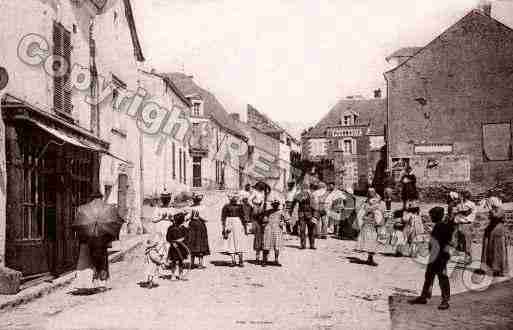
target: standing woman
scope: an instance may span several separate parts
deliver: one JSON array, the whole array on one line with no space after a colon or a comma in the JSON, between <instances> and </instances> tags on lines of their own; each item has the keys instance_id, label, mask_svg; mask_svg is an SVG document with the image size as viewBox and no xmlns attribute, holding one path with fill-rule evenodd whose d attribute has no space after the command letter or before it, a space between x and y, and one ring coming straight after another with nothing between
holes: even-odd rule
<instances>
[{"instance_id":1,"label":"standing woman","mask_svg":"<svg viewBox=\"0 0 513 330\"><path fill-rule=\"evenodd\" d=\"M416 177L413 173L412 168L408 165L406 166L405 173L401 179L402 191L401 195L403 204L403 210L406 209L407 203L410 201L414 201L418 200L419 196L416 184Z\"/></svg>"},{"instance_id":2,"label":"standing woman","mask_svg":"<svg viewBox=\"0 0 513 330\"><path fill-rule=\"evenodd\" d=\"M508 246L506 236L506 231L504 225L504 212L502 208L502 203L500 199L496 197L491 197L488 202L491 209L489 213L490 222L485 230L483 240L481 262L485 269L489 269L493 274L493 276L507 276L509 271L508 258Z\"/></svg>"},{"instance_id":3,"label":"standing woman","mask_svg":"<svg viewBox=\"0 0 513 330\"><path fill-rule=\"evenodd\" d=\"M357 219L360 232L358 239L359 250L368 253L367 265L375 266L379 265L374 260L374 256L377 250L378 230L384 223L384 219L383 212L385 207L379 196L371 187L368 192L368 199L362 206L358 212Z\"/></svg>"},{"instance_id":4,"label":"standing woman","mask_svg":"<svg viewBox=\"0 0 513 330\"><path fill-rule=\"evenodd\" d=\"M243 267L243 253L247 252L246 241L246 236L244 232L243 219L244 216L242 206L237 203L238 197L236 193L233 194L229 196L229 203L223 206L221 214L222 230L223 238L227 241L226 252L231 255L232 260L231 267L236 266L236 256L239 257L238 267Z\"/></svg>"},{"instance_id":5,"label":"standing woman","mask_svg":"<svg viewBox=\"0 0 513 330\"><path fill-rule=\"evenodd\" d=\"M263 251L263 240L265 227L267 223L266 210L266 206L269 193L265 184L259 181L254 187L255 188L255 192L251 200L252 209L253 217L253 229L254 235L253 248L255 252L256 256L256 262L260 264L260 256Z\"/></svg>"}]
</instances>

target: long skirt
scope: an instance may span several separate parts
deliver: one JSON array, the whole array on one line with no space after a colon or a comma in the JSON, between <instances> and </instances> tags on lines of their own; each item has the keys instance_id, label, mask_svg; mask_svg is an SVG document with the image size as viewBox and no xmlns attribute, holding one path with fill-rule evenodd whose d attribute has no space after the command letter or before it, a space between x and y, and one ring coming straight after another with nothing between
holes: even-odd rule
<instances>
[{"instance_id":1,"label":"long skirt","mask_svg":"<svg viewBox=\"0 0 513 330\"><path fill-rule=\"evenodd\" d=\"M403 232L405 237L410 244L414 241L416 237L423 235L425 232L421 217L412 217L410 223L405 225Z\"/></svg>"},{"instance_id":2,"label":"long skirt","mask_svg":"<svg viewBox=\"0 0 513 330\"><path fill-rule=\"evenodd\" d=\"M241 220L237 217L228 217L226 220L226 228L230 230L228 237L225 241L225 245L224 252L231 254L248 252L247 238L244 232L244 228Z\"/></svg>"},{"instance_id":3,"label":"long skirt","mask_svg":"<svg viewBox=\"0 0 513 330\"><path fill-rule=\"evenodd\" d=\"M489 268L493 272L501 276L505 276L509 273L508 254L508 249L505 231L504 223L499 223L495 225L490 225L485 229L485 233L483 239L482 253L481 262Z\"/></svg>"},{"instance_id":4,"label":"long skirt","mask_svg":"<svg viewBox=\"0 0 513 330\"><path fill-rule=\"evenodd\" d=\"M377 247L377 242L378 236L376 226L373 224L364 224L361 229L358 238L358 250L365 252L372 253L376 253Z\"/></svg>"},{"instance_id":5,"label":"long skirt","mask_svg":"<svg viewBox=\"0 0 513 330\"><path fill-rule=\"evenodd\" d=\"M264 227L263 242L263 249L269 251L269 250L273 250L277 251L281 250L282 245L282 241L283 229L278 225L268 225Z\"/></svg>"}]
</instances>

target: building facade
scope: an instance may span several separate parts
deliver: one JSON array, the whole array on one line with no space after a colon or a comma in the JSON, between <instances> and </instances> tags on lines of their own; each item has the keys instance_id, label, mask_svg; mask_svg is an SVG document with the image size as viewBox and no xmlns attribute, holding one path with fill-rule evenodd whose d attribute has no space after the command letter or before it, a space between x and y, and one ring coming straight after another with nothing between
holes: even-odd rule
<instances>
[{"instance_id":1,"label":"building facade","mask_svg":"<svg viewBox=\"0 0 513 330\"><path fill-rule=\"evenodd\" d=\"M513 30L492 18L489 7L484 10L473 10L431 42L385 74L388 90L387 120L388 124L389 166L397 174L408 164L413 168L420 186L456 185L470 187L476 194L491 188L496 185L513 179L512 145L511 141L513 113L511 106L513 99L511 92L512 80Z\"/></svg>"},{"instance_id":2,"label":"building facade","mask_svg":"<svg viewBox=\"0 0 513 330\"><path fill-rule=\"evenodd\" d=\"M153 102L159 106L164 108L171 114L177 112L175 116L185 116L184 120L180 121L171 118L184 127L179 127L186 133L173 135L157 134L143 134L143 174L144 198L150 200L158 199L159 195L165 190L174 196L184 191L188 191L192 185L192 163L188 147L189 143L187 131L193 128L187 125L192 109L192 104L167 77L152 70L147 71L140 69L140 83L143 88L148 91L147 102Z\"/></svg>"},{"instance_id":3,"label":"building facade","mask_svg":"<svg viewBox=\"0 0 513 330\"><path fill-rule=\"evenodd\" d=\"M319 179L325 182L333 182L338 186L350 191L365 191L369 187L377 161L375 154L384 144L384 132L386 100L381 98L381 90L376 90L374 99L344 99L338 102L319 123L305 132L302 137L302 157L314 164L314 171Z\"/></svg>"},{"instance_id":4,"label":"building facade","mask_svg":"<svg viewBox=\"0 0 513 330\"><path fill-rule=\"evenodd\" d=\"M0 11L6 16L0 23L0 41L5 51L0 63L9 77L7 85L0 92L2 117L1 127L0 172L2 179L0 193L0 263L4 266L20 271L26 280L44 274L59 274L75 267L78 250L77 238L71 228L76 208L87 201L91 192L97 188L105 192L106 181L115 176L121 164L133 174L132 179L136 188L138 181L138 154L123 154L118 142L111 135L111 108L98 100L109 104L110 89L99 89L100 82L110 82L114 74L120 76L130 88L136 89L137 63L144 60L135 31L135 24L132 9L128 0L109 3L109 12L96 1L46 1L30 0L22 2L9 0L0 2ZM120 191L124 203L120 205L127 216L136 219L139 206L137 192L128 190ZM127 126L126 135L137 145L137 133ZM112 168L113 175L104 175L105 167ZM114 52L121 57L112 58Z\"/></svg>"},{"instance_id":5,"label":"building facade","mask_svg":"<svg viewBox=\"0 0 513 330\"><path fill-rule=\"evenodd\" d=\"M262 134L266 135L278 141L278 153L274 161L269 163L277 167L274 171L279 173L279 178L273 182L275 190L281 192L287 192L287 182L291 180L296 179L299 175L297 165L301 157L301 143L278 124L267 116L259 111L254 107L248 104L247 107L247 124Z\"/></svg>"},{"instance_id":6,"label":"building facade","mask_svg":"<svg viewBox=\"0 0 513 330\"><path fill-rule=\"evenodd\" d=\"M192 164L192 188L198 190L223 189L240 189L244 181L244 164L240 162L240 157L246 154L248 137L241 131L237 124L229 115L224 107L211 92L202 88L194 82L193 77L180 73L171 73L166 75L190 101L192 105L190 116L190 121L193 133L189 140L189 152Z\"/></svg>"}]
</instances>

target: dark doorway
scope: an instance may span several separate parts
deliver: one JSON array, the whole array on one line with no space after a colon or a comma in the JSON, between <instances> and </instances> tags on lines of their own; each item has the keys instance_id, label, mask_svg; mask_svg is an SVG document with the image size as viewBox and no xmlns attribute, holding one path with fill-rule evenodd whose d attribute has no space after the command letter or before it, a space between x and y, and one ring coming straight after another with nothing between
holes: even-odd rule
<instances>
[{"instance_id":1,"label":"dark doorway","mask_svg":"<svg viewBox=\"0 0 513 330\"><path fill-rule=\"evenodd\" d=\"M198 188L202 187L202 168L201 164L202 158L200 157L195 156L194 158L193 156L193 187Z\"/></svg>"}]
</instances>

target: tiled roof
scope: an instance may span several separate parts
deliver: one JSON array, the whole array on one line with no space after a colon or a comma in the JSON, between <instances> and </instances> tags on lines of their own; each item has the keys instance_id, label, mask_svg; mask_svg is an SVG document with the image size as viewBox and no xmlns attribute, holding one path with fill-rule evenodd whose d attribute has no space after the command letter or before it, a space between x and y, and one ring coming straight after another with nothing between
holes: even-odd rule
<instances>
[{"instance_id":1,"label":"tiled roof","mask_svg":"<svg viewBox=\"0 0 513 330\"><path fill-rule=\"evenodd\" d=\"M422 47L405 47L396 51L387 57L386 58L387 62L388 61L392 58L397 57L407 58L408 57L412 57L418 52L424 48Z\"/></svg>"},{"instance_id":2,"label":"tiled roof","mask_svg":"<svg viewBox=\"0 0 513 330\"><path fill-rule=\"evenodd\" d=\"M380 98L373 99L368 99L350 100L344 99L339 101L315 126L304 135L304 137L324 137L326 134L326 128L340 125L342 116L345 112L350 112L358 114L358 125L369 125L369 135L384 135L384 126L386 122L386 99Z\"/></svg>"},{"instance_id":3,"label":"tiled roof","mask_svg":"<svg viewBox=\"0 0 513 330\"><path fill-rule=\"evenodd\" d=\"M197 85L191 77L185 74L176 72L165 74L183 94L188 95L194 94L196 93L200 95L203 100L203 106L205 114L230 133L246 141L248 138L240 129L222 105L213 94Z\"/></svg>"}]
</instances>

